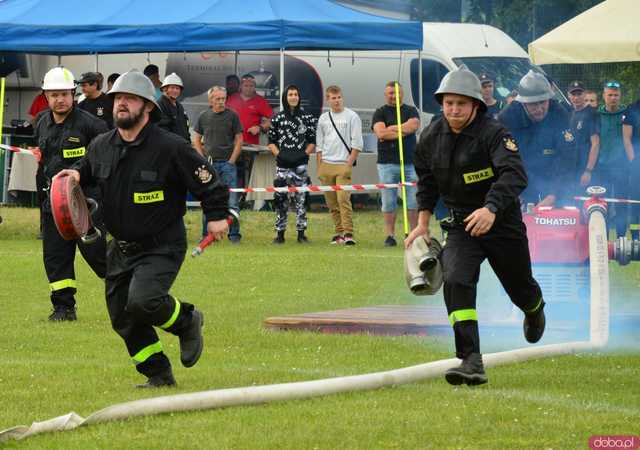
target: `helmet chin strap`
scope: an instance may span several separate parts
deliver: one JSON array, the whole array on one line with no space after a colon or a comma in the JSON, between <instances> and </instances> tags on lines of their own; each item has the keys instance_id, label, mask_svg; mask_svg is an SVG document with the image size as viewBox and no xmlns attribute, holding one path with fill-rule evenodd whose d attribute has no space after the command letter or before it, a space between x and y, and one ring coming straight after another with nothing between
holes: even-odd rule
<instances>
[{"instance_id":1,"label":"helmet chin strap","mask_svg":"<svg viewBox=\"0 0 640 450\"><path fill-rule=\"evenodd\" d=\"M461 128L461 130L467 127L472 121L476 116L477 114L478 105L476 101L474 101L474 105L471 113L468 118L465 122Z\"/></svg>"}]
</instances>

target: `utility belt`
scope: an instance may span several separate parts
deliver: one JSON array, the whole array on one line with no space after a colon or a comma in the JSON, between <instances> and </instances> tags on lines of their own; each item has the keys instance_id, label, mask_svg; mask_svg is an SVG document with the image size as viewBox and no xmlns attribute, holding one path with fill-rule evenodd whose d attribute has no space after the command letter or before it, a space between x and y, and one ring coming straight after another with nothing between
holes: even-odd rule
<instances>
[{"instance_id":1,"label":"utility belt","mask_svg":"<svg viewBox=\"0 0 640 450\"><path fill-rule=\"evenodd\" d=\"M464 219L470 215L476 209L449 209L449 216L442 221L447 221L453 225L459 225L457 226L465 225Z\"/></svg>"},{"instance_id":2,"label":"utility belt","mask_svg":"<svg viewBox=\"0 0 640 450\"><path fill-rule=\"evenodd\" d=\"M124 256L134 256L143 252L153 250L166 244L179 241L184 239L184 224L182 220L179 220L177 224L169 226L154 236L150 236L136 241L127 241L114 239L115 244Z\"/></svg>"}]
</instances>

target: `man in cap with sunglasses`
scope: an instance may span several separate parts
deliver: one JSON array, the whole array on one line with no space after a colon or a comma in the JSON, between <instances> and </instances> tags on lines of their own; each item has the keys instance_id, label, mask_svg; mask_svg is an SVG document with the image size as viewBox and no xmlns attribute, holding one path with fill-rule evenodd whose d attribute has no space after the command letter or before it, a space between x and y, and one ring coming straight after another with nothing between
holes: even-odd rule
<instances>
[{"instance_id":1,"label":"man in cap with sunglasses","mask_svg":"<svg viewBox=\"0 0 640 450\"><path fill-rule=\"evenodd\" d=\"M487 258L513 303L525 313L523 327L525 339L531 343L539 342L545 330L544 304L540 287L532 275L528 244L518 196L527 185L527 177L520 155L518 144L507 129L487 114L479 79L463 65L444 77L435 95L443 110L443 117L433 121L421 135L415 157L415 166L419 176L417 197L419 213L418 225L404 242L407 249L417 237L424 236L429 242L429 222L437 201L441 197L450 215L440 223L448 235L441 255L444 278L444 299L455 336L456 356L462 360L461 366L448 369L444 377L452 385L479 385L487 382L481 355L476 306L476 289L481 263Z\"/></svg>"},{"instance_id":2,"label":"man in cap with sunglasses","mask_svg":"<svg viewBox=\"0 0 640 450\"><path fill-rule=\"evenodd\" d=\"M604 103L598 108L600 132L600 147L597 164L595 171L595 183L604 186L607 190L606 197L627 198L629 191L630 162L634 159L632 147L625 148L623 137L623 125L627 112L626 106L621 103L621 84L617 81L613 80L605 83L602 96ZM617 204L610 207L616 229L617 238L626 236L628 220L628 206L623 204Z\"/></svg>"},{"instance_id":3,"label":"man in cap with sunglasses","mask_svg":"<svg viewBox=\"0 0 640 450\"><path fill-rule=\"evenodd\" d=\"M531 70L519 81L518 94L512 103L499 114L498 118L512 133L518 144L529 179L528 187L524 191L521 196L525 203L532 203L538 206L550 206L571 203L576 181L576 155L575 137L570 125L569 113L553 99L555 95L549 82L544 74Z\"/></svg>"},{"instance_id":4,"label":"man in cap with sunglasses","mask_svg":"<svg viewBox=\"0 0 640 450\"><path fill-rule=\"evenodd\" d=\"M120 76L109 93L114 99L114 121L117 128L101 135L90 145L86 156L65 173L83 184L96 181L103 194L103 208L105 227L113 238L107 246L106 301L113 328L123 339L137 371L149 378L140 388L171 386L176 384L168 357L164 354L156 327L179 337L181 363L186 367L192 367L199 360L203 347L202 327L204 315L192 305L170 295L169 291L183 262L187 244L183 217L186 212L186 194L188 190L198 198L207 217L209 233L220 239L227 230L228 190L220 181L213 167L182 138L157 126L161 114L155 99L155 89L150 80L135 69Z\"/></svg>"}]
</instances>

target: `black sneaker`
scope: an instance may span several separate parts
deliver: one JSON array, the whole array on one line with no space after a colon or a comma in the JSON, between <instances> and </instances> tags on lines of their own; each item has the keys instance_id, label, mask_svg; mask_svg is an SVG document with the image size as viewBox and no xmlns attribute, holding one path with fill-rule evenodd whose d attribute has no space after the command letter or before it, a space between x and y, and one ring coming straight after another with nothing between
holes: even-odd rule
<instances>
[{"instance_id":1,"label":"black sneaker","mask_svg":"<svg viewBox=\"0 0 640 450\"><path fill-rule=\"evenodd\" d=\"M305 236L305 232L303 231L298 231L297 242L302 244L306 244L310 242L309 241L307 237Z\"/></svg>"},{"instance_id":2,"label":"black sneaker","mask_svg":"<svg viewBox=\"0 0 640 450\"><path fill-rule=\"evenodd\" d=\"M343 236L339 235L336 235L331 239L330 244L335 245L340 245L344 243L344 239Z\"/></svg>"},{"instance_id":3,"label":"black sneaker","mask_svg":"<svg viewBox=\"0 0 640 450\"><path fill-rule=\"evenodd\" d=\"M525 313L525 317L523 323L523 328L525 339L530 343L535 343L540 340L544 333L546 322L544 311L545 302L542 300L537 309L531 313Z\"/></svg>"},{"instance_id":4,"label":"black sneaker","mask_svg":"<svg viewBox=\"0 0 640 450\"><path fill-rule=\"evenodd\" d=\"M445 378L448 383L452 385L456 385L467 384L468 386L472 386L484 384L488 382L483 366L482 357L480 353L472 353L464 359L459 367L448 369L445 374Z\"/></svg>"},{"instance_id":5,"label":"black sneaker","mask_svg":"<svg viewBox=\"0 0 640 450\"><path fill-rule=\"evenodd\" d=\"M191 367L196 364L201 355L203 347L203 338L202 334L203 320L203 314L198 310L194 309L192 313L192 317L190 325L179 334L181 361L184 367Z\"/></svg>"},{"instance_id":6,"label":"black sneaker","mask_svg":"<svg viewBox=\"0 0 640 450\"><path fill-rule=\"evenodd\" d=\"M76 321L77 319L75 308L61 305L54 306L54 311L49 315L48 320L53 322L68 321Z\"/></svg>"},{"instance_id":7,"label":"black sneaker","mask_svg":"<svg viewBox=\"0 0 640 450\"><path fill-rule=\"evenodd\" d=\"M172 387L176 387L177 384L171 370L170 369L157 375L148 378L147 382L140 384L136 385L136 388L144 389L153 388Z\"/></svg>"},{"instance_id":8,"label":"black sneaker","mask_svg":"<svg viewBox=\"0 0 640 450\"><path fill-rule=\"evenodd\" d=\"M356 241L354 239L352 234L347 233L347 234L344 235L344 245L348 246L352 246L356 245Z\"/></svg>"},{"instance_id":9,"label":"black sneaker","mask_svg":"<svg viewBox=\"0 0 640 450\"><path fill-rule=\"evenodd\" d=\"M387 247L392 247L397 246L397 242L394 236L388 235L384 242L384 246Z\"/></svg>"},{"instance_id":10,"label":"black sneaker","mask_svg":"<svg viewBox=\"0 0 640 450\"><path fill-rule=\"evenodd\" d=\"M273 240L272 243L275 244L283 244L285 243L284 230L280 231L278 231L276 236Z\"/></svg>"}]
</instances>

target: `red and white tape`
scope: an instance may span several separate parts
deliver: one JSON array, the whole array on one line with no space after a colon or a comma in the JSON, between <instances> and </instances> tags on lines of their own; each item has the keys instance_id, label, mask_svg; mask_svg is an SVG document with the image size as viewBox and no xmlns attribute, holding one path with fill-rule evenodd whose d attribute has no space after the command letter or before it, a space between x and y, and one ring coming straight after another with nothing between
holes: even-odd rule
<instances>
[{"instance_id":1,"label":"red and white tape","mask_svg":"<svg viewBox=\"0 0 640 450\"><path fill-rule=\"evenodd\" d=\"M0 148L3 149L8 150L15 153L28 154L32 155L35 157L37 162L40 162L41 158L41 152L39 148L27 149L19 147L6 145L4 144L0 144Z\"/></svg>"},{"instance_id":2,"label":"red and white tape","mask_svg":"<svg viewBox=\"0 0 640 450\"><path fill-rule=\"evenodd\" d=\"M609 203L631 204L640 204L640 200L629 199L611 198L601 198L599 199ZM579 196L574 197L575 201L576 200L586 201L591 199L591 197Z\"/></svg>"},{"instance_id":3,"label":"red and white tape","mask_svg":"<svg viewBox=\"0 0 640 450\"><path fill-rule=\"evenodd\" d=\"M322 192L345 191L370 191L402 187L402 185L414 187L417 185L414 181L405 183L383 184L384 183L370 184L340 185L334 185L320 186L314 185L299 187L292 186L276 187L272 186L264 188L233 188L229 189L230 192L247 193L257 193L262 192L273 193L277 192L284 193L311 192Z\"/></svg>"}]
</instances>

